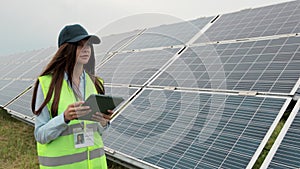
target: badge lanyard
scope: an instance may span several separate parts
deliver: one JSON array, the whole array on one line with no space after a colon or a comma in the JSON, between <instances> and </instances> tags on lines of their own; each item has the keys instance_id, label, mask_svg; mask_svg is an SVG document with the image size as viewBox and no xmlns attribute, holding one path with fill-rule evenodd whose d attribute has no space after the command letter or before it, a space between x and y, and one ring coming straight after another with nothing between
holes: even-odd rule
<instances>
[{"instance_id":1,"label":"badge lanyard","mask_svg":"<svg viewBox=\"0 0 300 169\"><path fill-rule=\"evenodd\" d=\"M82 100L85 101L85 97L86 85L86 78L84 70L83 72L83 87ZM81 127L83 122L83 127L84 131L86 131L86 123L84 123L84 121L80 121L80 123Z\"/></svg>"},{"instance_id":2,"label":"badge lanyard","mask_svg":"<svg viewBox=\"0 0 300 169\"><path fill-rule=\"evenodd\" d=\"M84 102L85 101L85 97L86 85L86 79L85 72L83 72L83 92L80 91L80 86L79 84L78 92L80 92L81 96L81 98ZM84 121L79 120L81 128L85 130L83 131L86 131L86 123L85 125ZM76 91L75 91L73 87L72 86L72 90L75 96L76 102L79 101L78 95ZM81 83L81 80L80 81Z\"/></svg>"},{"instance_id":3,"label":"badge lanyard","mask_svg":"<svg viewBox=\"0 0 300 169\"><path fill-rule=\"evenodd\" d=\"M77 128L73 129L74 137L75 148L80 148L89 146L93 146L94 144L93 129L91 129L87 128L86 123L83 121L79 120L81 128ZM84 89L82 93L81 94L82 98L81 98L84 102L85 100L86 82L86 76L84 71L83 73L83 85ZM78 99L75 95L76 101L79 101L79 97ZM72 87L74 93L76 93L73 88ZM79 87L79 93L80 91L80 85ZM77 93L76 95L78 95Z\"/></svg>"}]
</instances>

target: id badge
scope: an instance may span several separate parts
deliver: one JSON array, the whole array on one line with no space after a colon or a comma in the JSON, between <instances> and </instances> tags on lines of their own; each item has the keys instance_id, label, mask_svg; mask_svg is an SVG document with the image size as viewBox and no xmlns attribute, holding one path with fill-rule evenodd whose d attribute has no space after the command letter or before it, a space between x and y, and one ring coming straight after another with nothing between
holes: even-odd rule
<instances>
[{"instance_id":1,"label":"id badge","mask_svg":"<svg viewBox=\"0 0 300 169\"><path fill-rule=\"evenodd\" d=\"M80 148L89 146L93 146L94 144L94 138L93 129L86 128L86 129L79 128L75 128L73 129L74 137L74 142L75 148Z\"/></svg>"}]
</instances>

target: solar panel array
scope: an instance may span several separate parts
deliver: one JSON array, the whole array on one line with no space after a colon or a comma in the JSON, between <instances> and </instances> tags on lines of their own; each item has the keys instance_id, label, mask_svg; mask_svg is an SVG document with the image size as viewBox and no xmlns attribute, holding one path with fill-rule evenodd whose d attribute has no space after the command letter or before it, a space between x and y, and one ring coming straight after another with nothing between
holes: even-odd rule
<instances>
[{"instance_id":1,"label":"solar panel array","mask_svg":"<svg viewBox=\"0 0 300 169\"><path fill-rule=\"evenodd\" d=\"M147 29L145 32L134 41L125 48L125 50L139 49L148 48L163 47L170 46L183 45L187 42L206 25L213 17L209 17L207 18L202 18L188 22L188 21L172 24L168 25L164 25L157 27Z\"/></svg>"},{"instance_id":2,"label":"solar panel array","mask_svg":"<svg viewBox=\"0 0 300 169\"><path fill-rule=\"evenodd\" d=\"M278 93L290 93L298 80L299 76L297 72L299 72L300 54L300 37L283 37L285 38L280 38L247 42L241 42L222 44L211 44L200 46L191 47L185 52L171 65L165 71L170 74L169 79L162 76L158 77L157 80L152 83L153 85L168 86L174 86L174 80L178 81L178 86L182 87L205 88L236 90L241 90Z\"/></svg>"},{"instance_id":3,"label":"solar panel array","mask_svg":"<svg viewBox=\"0 0 300 169\"><path fill-rule=\"evenodd\" d=\"M7 104L21 93L31 86L34 81L45 65L46 61L48 60L50 55L54 52L54 48L48 48L34 51L26 52L22 54L19 54L15 56L3 56L1 57L3 68L2 66L1 71L0 82L0 96L1 100L0 105L3 106Z\"/></svg>"},{"instance_id":4,"label":"solar panel array","mask_svg":"<svg viewBox=\"0 0 300 169\"><path fill-rule=\"evenodd\" d=\"M264 98L241 96L216 95L212 94L146 89L115 119L104 138L106 146L155 165L166 168L246 168L253 155L265 136L285 102L290 102L285 99Z\"/></svg>"},{"instance_id":5,"label":"solar panel array","mask_svg":"<svg viewBox=\"0 0 300 169\"><path fill-rule=\"evenodd\" d=\"M121 84L127 84L142 85L151 77L169 60L174 56L178 49L172 49L168 50L156 50L137 52L130 52L117 54L108 61L101 67L97 71L100 76L105 79L106 83Z\"/></svg>"},{"instance_id":6,"label":"solar panel array","mask_svg":"<svg viewBox=\"0 0 300 169\"><path fill-rule=\"evenodd\" d=\"M299 15L300 0L284 3L217 16L201 18L190 21L166 25L109 36L102 38L102 45L95 46L97 66L97 74L104 79L107 94L125 97L125 101L118 109L118 113L112 121L111 126L103 136L105 144L108 148L126 155L140 163L151 164L152 167L173 168L252 168L263 148L298 89L300 82L299 78L300 62ZM0 71L4 72L0 77L0 105L12 111L11 113L32 123L35 117L30 113L30 103L32 92L31 85L38 74L55 51L55 47L43 50L30 52L14 55L14 59L1 56ZM286 140L296 140L286 134ZM300 124L295 120L295 126Z\"/></svg>"}]
</instances>

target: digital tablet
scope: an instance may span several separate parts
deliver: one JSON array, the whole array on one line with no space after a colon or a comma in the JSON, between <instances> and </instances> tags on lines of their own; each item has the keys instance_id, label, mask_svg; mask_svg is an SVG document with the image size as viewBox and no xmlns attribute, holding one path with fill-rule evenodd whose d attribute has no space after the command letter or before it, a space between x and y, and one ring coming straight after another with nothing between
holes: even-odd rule
<instances>
[{"instance_id":1,"label":"digital tablet","mask_svg":"<svg viewBox=\"0 0 300 169\"><path fill-rule=\"evenodd\" d=\"M90 106L91 110L92 110L89 114L79 117L79 119L86 120L91 120L93 114L97 113L95 112L100 112L106 114L110 114L106 111L108 110L112 110L116 108L120 103L124 101L125 100L121 97L111 96L107 95L93 94L89 96L83 105L84 106Z\"/></svg>"}]
</instances>

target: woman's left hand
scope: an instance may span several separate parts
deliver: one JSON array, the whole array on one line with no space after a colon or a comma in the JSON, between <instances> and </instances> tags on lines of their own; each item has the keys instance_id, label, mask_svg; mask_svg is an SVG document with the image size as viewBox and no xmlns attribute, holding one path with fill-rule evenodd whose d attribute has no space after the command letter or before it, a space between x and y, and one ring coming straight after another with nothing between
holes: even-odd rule
<instances>
[{"instance_id":1,"label":"woman's left hand","mask_svg":"<svg viewBox=\"0 0 300 169\"><path fill-rule=\"evenodd\" d=\"M96 112L96 113L92 115L92 120L100 122L100 124L104 127L106 127L108 123L111 119L111 115L113 114L113 111L111 110L106 111L109 113L107 114L105 114L100 112Z\"/></svg>"}]
</instances>

